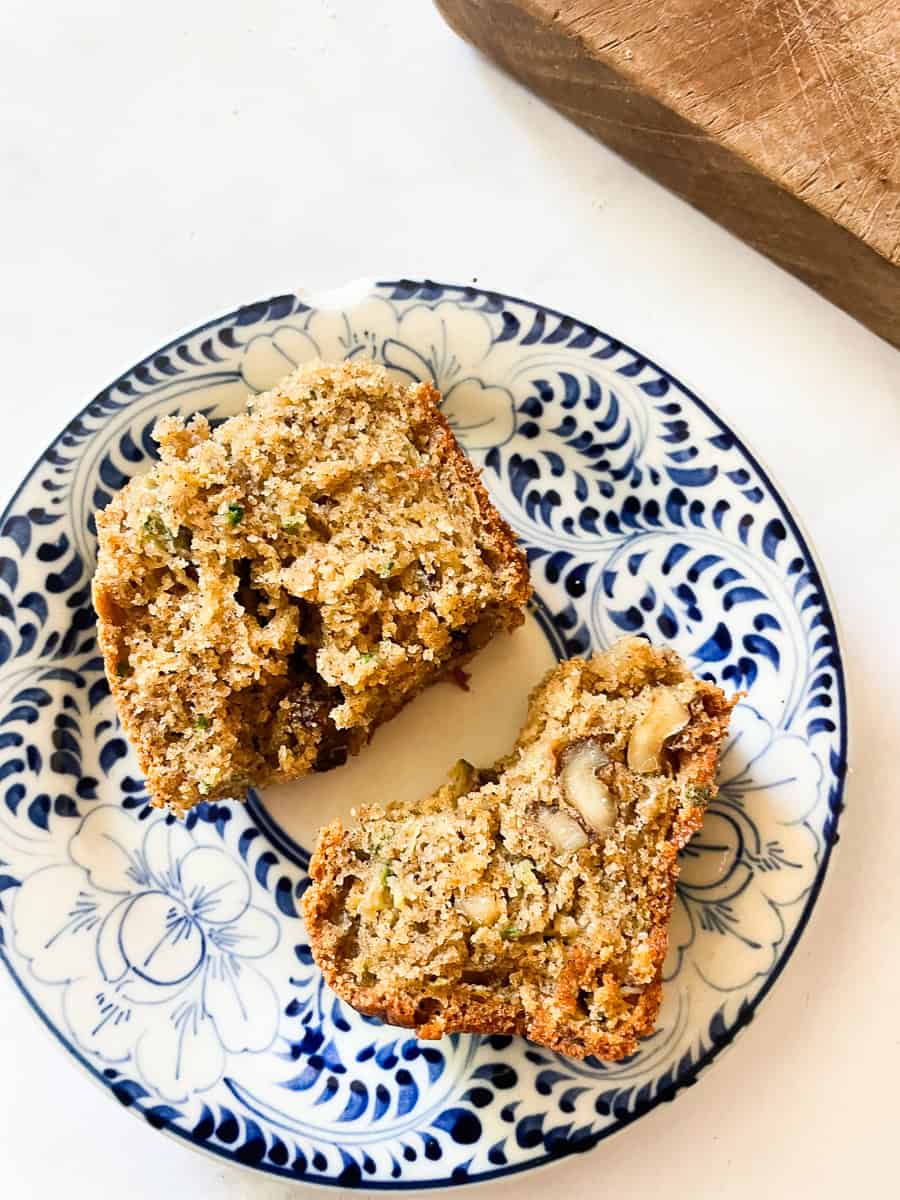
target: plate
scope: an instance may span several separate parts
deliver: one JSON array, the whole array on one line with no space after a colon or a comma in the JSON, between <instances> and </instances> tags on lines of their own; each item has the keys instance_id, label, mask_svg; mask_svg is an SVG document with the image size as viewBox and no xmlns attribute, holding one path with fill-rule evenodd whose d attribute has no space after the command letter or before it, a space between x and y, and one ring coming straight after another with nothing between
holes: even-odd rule
<instances>
[{"instance_id":1,"label":"plate","mask_svg":"<svg viewBox=\"0 0 900 1200\"><path fill-rule=\"evenodd\" d=\"M591 1147L692 1083L746 1024L787 963L815 903L836 838L846 759L845 692L834 621L818 567L798 523L757 458L710 407L644 355L575 318L492 291L406 280L359 284L325 296L282 295L221 316L151 355L99 394L50 446L19 487L0 527L0 953L16 987L68 1054L117 1100L158 1130L261 1172L344 1187L404 1188L473 1182L518 1171ZM475 662L471 694L440 684L409 706L355 762L326 776L252 795L247 805L203 804L181 825L153 810L112 706L96 646L89 588L95 553L94 510L156 457L152 426L162 413L201 411L221 420L297 363L315 357L373 356L405 379L435 379L456 434L528 552L536 595L524 629L494 642ZM616 1064L571 1061L512 1037L453 1036L431 1044L352 1012L328 991L312 961L298 909L316 825L372 796L417 794L436 785L456 757L488 762L507 748L523 714L527 689L557 657L587 653L627 631L673 643L697 673L744 694L721 765L719 796L683 857L659 1029L633 1057Z\"/></svg>"}]
</instances>

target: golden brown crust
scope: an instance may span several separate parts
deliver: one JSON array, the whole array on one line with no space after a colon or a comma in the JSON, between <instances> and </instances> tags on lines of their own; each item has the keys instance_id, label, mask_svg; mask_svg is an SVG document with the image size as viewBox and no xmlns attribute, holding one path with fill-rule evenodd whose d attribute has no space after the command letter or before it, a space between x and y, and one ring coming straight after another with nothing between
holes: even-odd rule
<instances>
[{"instance_id":1,"label":"golden brown crust","mask_svg":"<svg viewBox=\"0 0 900 1200\"><path fill-rule=\"evenodd\" d=\"M525 557L511 529L494 506L482 481L480 473L462 451L446 418L440 408L441 394L432 384L422 384L423 393L434 404L435 427L441 460L458 475L461 481L471 488L476 500L486 539L498 563L519 565L510 584L509 598L512 603L523 606L527 603L532 589ZM525 618L522 613L519 624Z\"/></svg>"},{"instance_id":2,"label":"golden brown crust","mask_svg":"<svg viewBox=\"0 0 900 1200\"><path fill-rule=\"evenodd\" d=\"M299 368L270 392L251 398L249 410L213 430L201 416L187 425L168 417L157 425L162 461L146 476L132 480L97 517L99 548L93 591L100 645L112 694L155 803L181 813L199 800L243 795L249 783L260 786L340 764L425 686L468 661L498 631L520 625L530 588L525 558L439 410L440 395L431 384L398 385L376 364L356 360L335 365L315 363Z\"/></svg>"},{"instance_id":3,"label":"golden brown crust","mask_svg":"<svg viewBox=\"0 0 900 1200\"><path fill-rule=\"evenodd\" d=\"M702 824L706 803L714 793L716 760L733 704L712 684L693 679L672 651L654 650L636 638L626 640L588 663L575 659L552 670L532 695L528 718L515 750L487 773L468 768L417 806L399 805L359 813L359 824L347 830L339 820L323 829L310 864L311 883L302 909L313 954L329 985L354 1008L433 1039L451 1032L519 1034L566 1055L614 1060L636 1052L639 1039L653 1031L662 996L661 978L681 849ZM691 713L687 725L668 742L673 774L628 781L624 763L616 764L620 825L600 846L595 840L568 856L545 852L534 816L556 795L560 742L568 736L611 730L623 739L608 742L614 763L655 690L679 695ZM496 913L473 922L464 907L477 892ZM505 920L518 927L512 942L494 933ZM480 853L485 852L468 876L465 860ZM529 876L539 880L537 903ZM574 882L566 893L566 872Z\"/></svg>"}]
</instances>

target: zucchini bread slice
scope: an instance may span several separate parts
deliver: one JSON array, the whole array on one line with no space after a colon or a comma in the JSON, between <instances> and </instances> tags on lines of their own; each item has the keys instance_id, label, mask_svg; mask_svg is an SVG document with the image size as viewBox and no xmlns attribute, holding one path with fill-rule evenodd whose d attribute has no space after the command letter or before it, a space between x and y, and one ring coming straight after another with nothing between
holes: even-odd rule
<instances>
[{"instance_id":1,"label":"zucchini bread slice","mask_svg":"<svg viewBox=\"0 0 900 1200\"><path fill-rule=\"evenodd\" d=\"M439 410L440 395L430 383L400 385L370 361L302 365L270 391L250 398L247 411L213 429L201 414L186 425L171 416L156 424L161 463L127 484L97 516L99 547L93 590L99 640L112 693L155 802L180 814L200 800L243 795L248 786L290 779L338 765L424 687L465 662L498 631L519 626L530 590L526 561Z\"/></svg>"},{"instance_id":2,"label":"zucchini bread slice","mask_svg":"<svg viewBox=\"0 0 900 1200\"><path fill-rule=\"evenodd\" d=\"M732 705L719 688L692 676L675 652L627 637L588 661L573 659L553 668L531 695L527 722L511 754L486 771L458 762L447 784L423 801L362 809L349 830L336 820L321 832L302 909L313 954L330 987L353 1007L432 1039L451 1032L518 1033L566 1055L614 1060L635 1052L639 1038L653 1031L661 999L661 974L678 870L677 853L702 823Z\"/></svg>"}]
</instances>

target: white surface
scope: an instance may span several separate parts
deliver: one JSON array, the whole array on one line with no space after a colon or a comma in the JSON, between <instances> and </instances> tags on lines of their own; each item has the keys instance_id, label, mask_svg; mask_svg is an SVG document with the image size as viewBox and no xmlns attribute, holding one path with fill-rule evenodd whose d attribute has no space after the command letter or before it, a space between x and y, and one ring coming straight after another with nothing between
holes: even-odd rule
<instances>
[{"instance_id":1,"label":"white surface","mask_svg":"<svg viewBox=\"0 0 900 1200\"><path fill-rule=\"evenodd\" d=\"M900 538L900 355L571 127L452 36L425 0L133 4L6 0L0 11L0 265L4 378L0 464L6 494L65 420L120 371L181 330L235 305L299 286L320 289L362 274L477 282L559 307L628 340L673 370L749 437L804 517L834 587L851 685L851 783L842 841L813 921L786 973L747 1032L699 1085L586 1156L468 1194L526 1200L551 1188L568 1197L712 1197L889 1195L895 1184L895 1096L900 1054L900 966L897 955L900 731ZM0 978L0 1194L5 1200L125 1194L132 1200L196 1196L280 1200L299 1192L188 1152L135 1120L79 1073L38 1026L5 977Z\"/></svg>"}]
</instances>

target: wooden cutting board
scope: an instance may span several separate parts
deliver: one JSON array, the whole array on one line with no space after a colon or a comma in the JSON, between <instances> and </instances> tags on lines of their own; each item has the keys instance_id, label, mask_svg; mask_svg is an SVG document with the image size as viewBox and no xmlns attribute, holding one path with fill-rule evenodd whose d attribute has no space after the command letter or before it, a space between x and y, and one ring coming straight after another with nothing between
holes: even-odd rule
<instances>
[{"instance_id":1,"label":"wooden cutting board","mask_svg":"<svg viewBox=\"0 0 900 1200\"><path fill-rule=\"evenodd\" d=\"M609 146L812 286L894 344L900 346L900 0L579 0L434 0L447 21L460 34Z\"/></svg>"}]
</instances>

